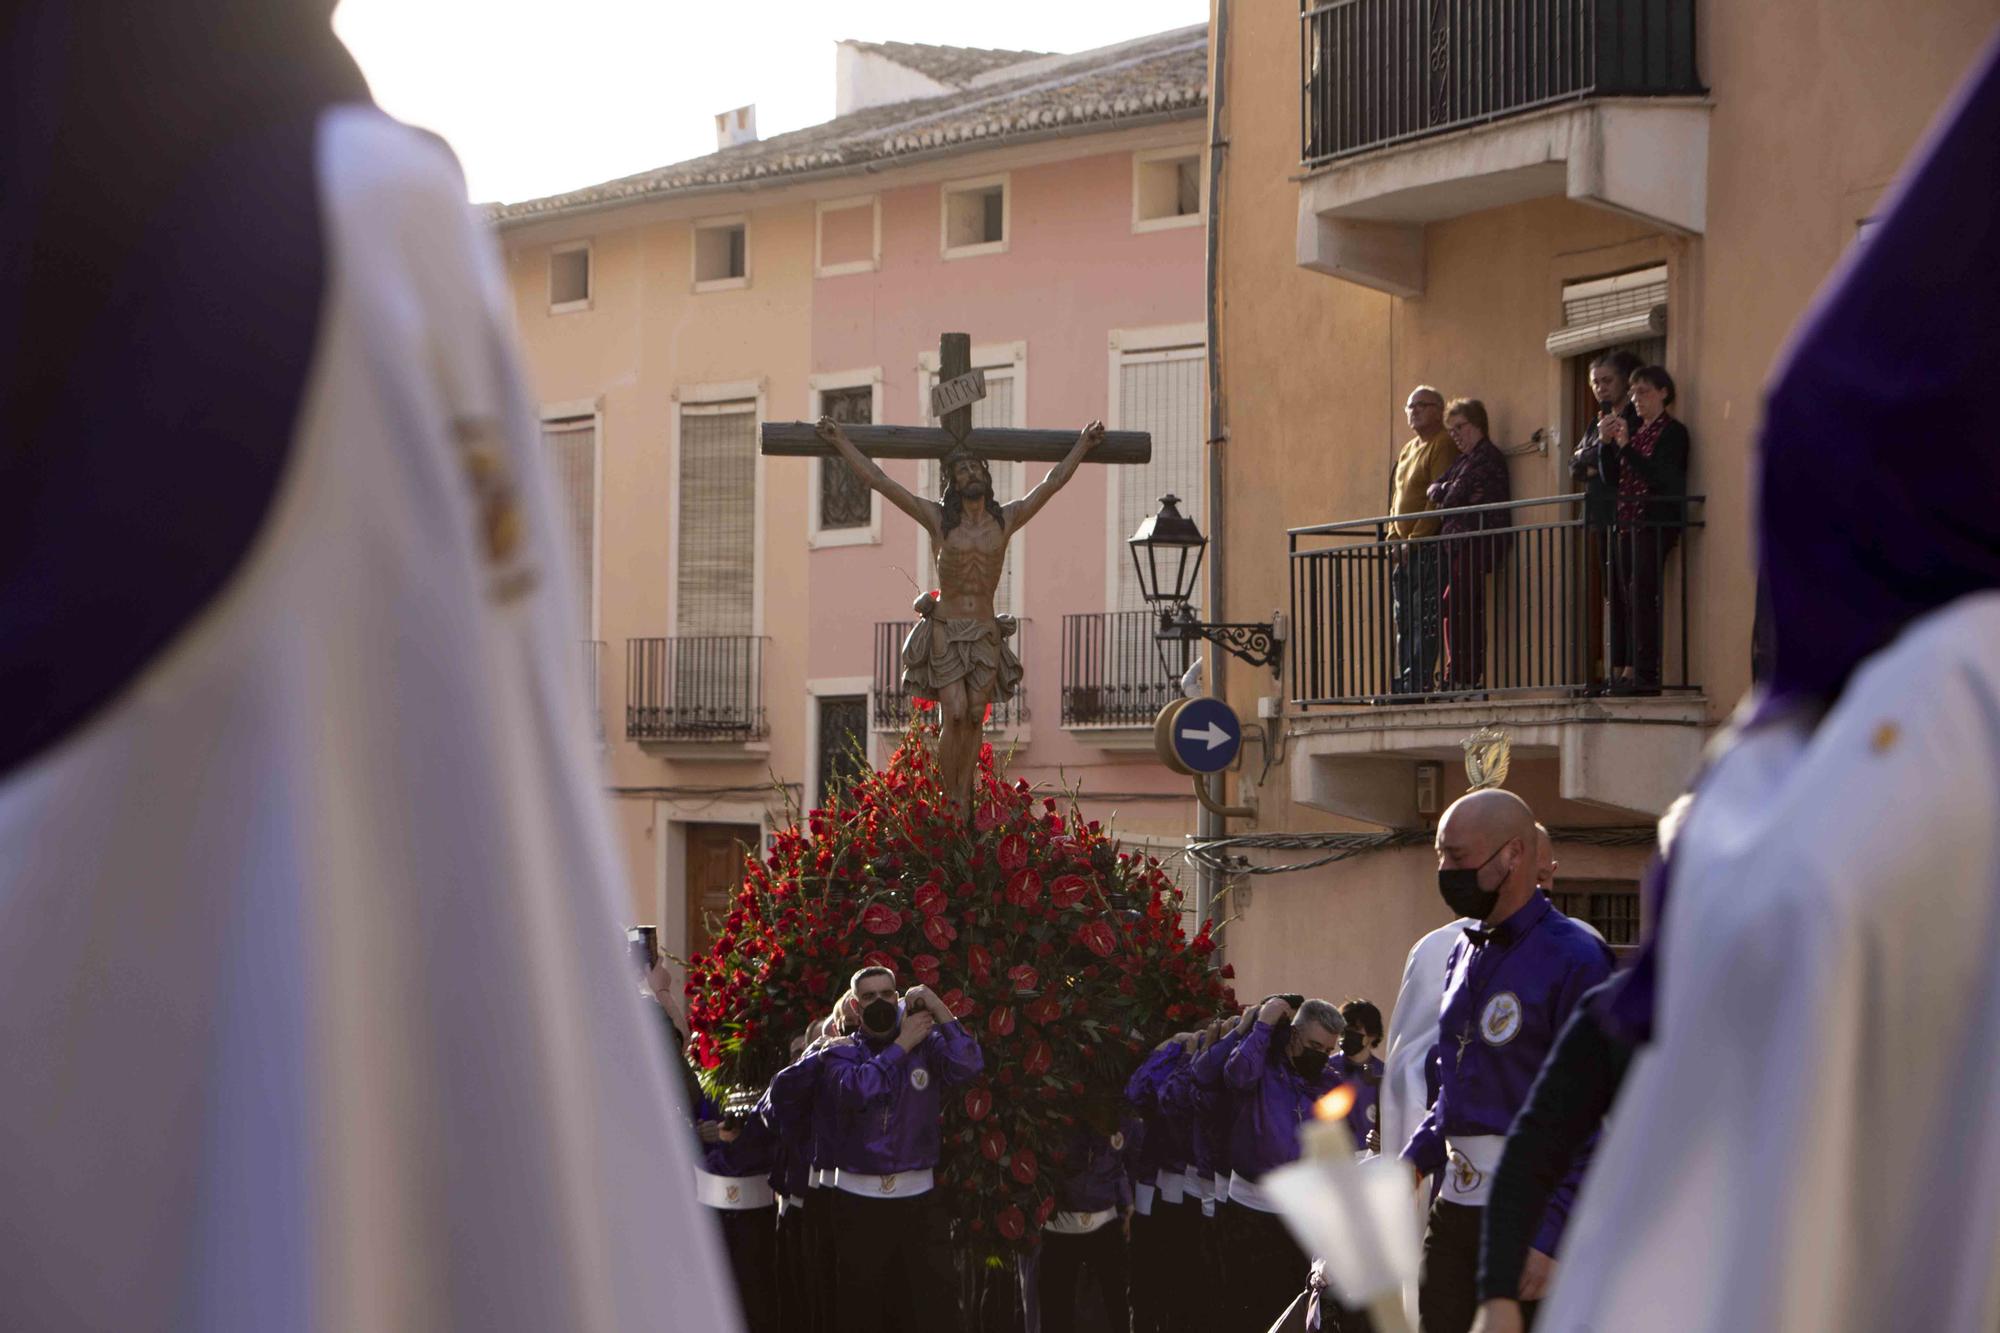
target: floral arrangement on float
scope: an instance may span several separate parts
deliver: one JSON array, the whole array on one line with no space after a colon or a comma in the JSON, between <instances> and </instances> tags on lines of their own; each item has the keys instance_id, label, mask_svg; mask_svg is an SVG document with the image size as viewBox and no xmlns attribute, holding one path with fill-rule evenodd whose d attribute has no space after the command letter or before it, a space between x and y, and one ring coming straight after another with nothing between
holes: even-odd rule
<instances>
[{"instance_id":1,"label":"floral arrangement on float","mask_svg":"<svg viewBox=\"0 0 2000 1333\"><path fill-rule=\"evenodd\" d=\"M883 770L864 770L772 842L766 857L749 859L743 885L708 950L689 961L687 987L691 1050L704 1089L717 1098L763 1086L789 1060L789 1043L809 1019L828 1013L855 968L875 964L891 967L902 986L920 982L933 989L980 1040L986 1059L982 1077L946 1096L939 1184L965 1245L989 1258L1031 1247L1055 1206L1055 1189L1077 1123L1114 1127L1124 1084L1150 1045L1231 1003L1230 969L1211 970L1209 926L1187 937L1179 892L1154 858L1125 851L1096 821L1080 822L1075 804L999 778L991 744L981 746L973 819L963 823L945 800L920 714Z\"/></svg>"}]
</instances>

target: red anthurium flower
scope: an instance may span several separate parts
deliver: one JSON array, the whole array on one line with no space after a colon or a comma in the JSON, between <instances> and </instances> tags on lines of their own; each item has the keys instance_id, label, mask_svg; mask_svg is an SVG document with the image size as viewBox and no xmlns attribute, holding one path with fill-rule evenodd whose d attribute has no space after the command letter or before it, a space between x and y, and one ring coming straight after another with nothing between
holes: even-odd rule
<instances>
[{"instance_id":1,"label":"red anthurium flower","mask_svg":"<svg viewBox=\"0 0 2000 1333\"><path fill-rule=\"evenodd\" d=\"M964 1098L964 1109L968 1118L975 1122L983 1120L990 1110L992 1101L990 1092L983 1086L975 1086L967 1091Z\"/></svg>"},{"instance_id":2,"label":"red anthurium flower","mask_svg":"<svg viewBox=\"0 0 2000 1333\"><path fill-rule=\"evenodd\" d=\"M1005 1153L1007 1141L1005 1133L996 1128L989 1128L981 1132L980 1141L980 1151L985 1158L991 1161L997 1161Z\"/></svg>"},{"instance_id":3,"label":"red anthurium flower","mask_svg":"<svg viewBox=\"0 0 2000 1333\"><path fill-rule=\"evenodd\" d=\"M1069 909L1082 901L1090 886L1088 881L1078 875L1063 875L1054 880L1049 889L1051 905L1058 909Z\"/></svg>"},{"instance_id":4,"label":"red anthurium flower","mask_svg":"<svg viewBox=\"0 0 2000 1333\"><path fill-rule=\"evenodd\" d=\"M914 903L918 910L927 915L933 915L944 910L948 903L948 898L937 884L926 883L918 888L914 896Z\"/></svg>"},{"instance_id":5,"label":"red anthurium flower","mask_svg":"<svg viewBox=\"0 0 2000 1333\"><path fill-rule=\"evenodd\" d=\"M896 971L897 961L892 955L880 950L875 950L863 955L861 962L863 966L874 967L885 967L892 971Z\"/></svg>"},{"instance_id":6,"label":"red anthurium flower","mask_svg":"<svg viewBox=\"0 0 2000 1333\"><path fill-rule=\"evenodd\" d=\"M1037 1226L1045 1225L1053 1212L1056 1200L1052 1197L1044 1197L1038 1203L1035 1214Z\"/></svg>"},{"instance_id":7,"label":"red anthurium flower","mask_svg":"<svg viewBox=\"0 0 2000 1333\"><path fill-rule=\"evenodd\" d=\"M1017 1183L1026 1184L1033 1183L1038 1173L1037 1163L1033 1151L1024 1147L1018 1147L1013 1154L1009 1169L1009 1173Z\"/></svg>"},{"instance_id":8,"label":"red anthurium flower","mask_svg":"<svg viewBox=\"0 0 2000 1333\"><path fill-rule=\"evenodd\" d=\"M1004 815L998 804L991 801L981 803L976 809L973 822L976 831L985 832L997 827L1004 820Z\"/></svg>"},{"instance_id":9,"label":"red anthurium flower","mask_svg":"<svg viewBox=\"0 0 2000 1333\"><path fill-rule=\"evenodd\" d=\"M1233 979L1235 976L1235 971L1232 964L1224 964L1222 968L1218 971L1218 976L1223 979Z\"/></svg>"},{"instance_id":10,"label":"red anthurium flower","mask_svg":"<svg viewBox=\"0 0 2000 1333\"><path fill-rule=\"evenodd\" d=\"M1005 889L1005 897L1010 904L1023 908L1035 906L1041 895L1042 884L1039 876L1033 870L1022 870L1009 880Z\"/></svg>"},{"instance_id":11,"label":"red anthurium flower","mask_svg":"<svg viewBox=\"0 0 2000 1333\"><path fill-rule=\"evenodd\" d=\"M983 984L989 978L992 964L991 956L985 948L975 944L967 949L967 965L977 983Z\"/></svg>"},{"instance_id":12,"label":"red anthurium flower","mask_svg":"<svg viewBox=\"0 0 2000 1333\"><path fill-rule=\"evenodd\" d=\"M1026 866L1029 858L1029 848L1026 839L1018 834L1012 834L1001 840L996 851L996 858L1002 869L1010 872L1017 871Z\"/></svg>"},{"instance_id":13,"label":"red anthurium flower","mask_svg":"<svg viewBox=\"0 0 2000 1333\"><path fill-rule=\"evenodd\" d=\"M884 936L896 933L902 927L903 921L901 913L883 903L877 902L870 904L862 913L861 924L864 929L875 935Z\"/></svg>"},{"instance_id":14,"label":"red anthurium flower","mask_svg":"<svg viewBox=\"0 0 2000 1333\"><path fill-rule=\"evenodd\" d=\"M1015 1016L1011 1006L1003 1005L995 1007L989 1016L988 1027L991 1034L997 1037L1004 1037L1011 1034L1015 1027Z\"/></svg>"},{"instance_id":15,"label":"red anthurium flower","mask_svg":"<svg viewBox=\"0 0 2000 1333\"><path fill-rule=\"evenodd\" d=\"M1050 1023L1060 1016L1061 1008L1060 1001L1052 995L1044 995L1027 1005L1024 1012L1029 1019L1039 1025Z\"/></svg>"},{"instance_id":16,"label":"red anthurium flower","mask_svg":"<svg viewBox=\"0 0 2000 1333\"><path fill-rule=\"evenodd\" d=\"M922 927L925 938L937 949L944 951L957 936L958 930L944 916L925 916Z\"/></svg>"},{"instance_id":17,"label":"red anthurium flower","mask_svg":"<svg viewBox=\"0 0 2000 1333\"><path fill-rule=\"evenodd\" d=\"M927 986L935 987L939 982L939 960L931 954L919 954L911 958L911 970L920 982Z\"/></svg>"},{"instance_id":18,"label":"red anthurium flower","mask_svg":"<svg viewBox=\"0 0 2000 1333\"><path fill-rule=\"evenodd\" d=\"M955 988L946 993L941 997L944 1005L955 1014L963 1017L969 1011L964 993L961 989Z\"/></svg>"},{"instance_id":19,"label":"red anthurium flower","mask_svg":"<svg viewBox=\"0 0 2000 1333\"><path fill-rule=\"evenodd\" d=\"M1033 1042L1023 1060L1023 1071L1030 1076L1039 1076L1048 1072L1052 1064L1052 1052L1047 1042L1039 1040Z\"/></svg>"},{"instance_id":20,"label":"red anthurium flower","mask_svg":"<svg viewBox=\"0 0 2000 1333\"><path fill-rule=\"evenodd\" d=\"M1028 992L1035 990L1039 982L1038 972L1031 966L1024 963L1010 968L1006 974L1013 983L1017 991Z\"/></svg>"},{"instance_id":21,"label":"red anthurium flower","mask_svg":"<svg viewBox=\"0 0 2000 1333\"><path fill-rule=\"evenodd\" d=\"M1116 938L1109 925L1102 921L1091 921L1084 924L1077 932L1076 937L1079 943L1101 957L1108 957L1116 950Z\"/></svg>"},{"instance_id":22,"label":"red anthurium flower","mask_svg":"<svg viewBox=\"0 0 2000 1333\"><path fill-rule=\"evenodd\" d=\"M1026 1220L1020 1208L1011 1204L995 1217L995 1227L1003 1237L1011 1241L1019 1240L1025 1234Z\"/></svg>"}]
</instances>

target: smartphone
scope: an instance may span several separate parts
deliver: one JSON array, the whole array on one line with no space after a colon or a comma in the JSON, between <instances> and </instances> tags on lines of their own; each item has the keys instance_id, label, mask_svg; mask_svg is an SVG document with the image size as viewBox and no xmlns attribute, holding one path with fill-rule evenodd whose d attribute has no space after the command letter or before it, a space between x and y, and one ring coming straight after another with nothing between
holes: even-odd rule
<instances>
[{"instance_id":1,"label":"smartphone","mask_svg":"<svg viewBox=\"0 0 2000 1333\"><path fill-rule=\"evenodd\" d=\"M648 975L659 960L658 937L658 927L653 925L636 925L627 928L628 947L634 962L643 977Z\"/></svg>"}]
</instances>

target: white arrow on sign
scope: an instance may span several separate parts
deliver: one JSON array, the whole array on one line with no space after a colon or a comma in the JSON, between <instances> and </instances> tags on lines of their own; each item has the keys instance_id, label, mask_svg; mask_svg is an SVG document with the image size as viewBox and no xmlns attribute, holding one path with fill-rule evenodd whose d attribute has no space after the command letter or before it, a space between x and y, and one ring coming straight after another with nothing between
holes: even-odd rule
<instances>
[{"instance_id":1,"label":"white arrow on sign","mask_svg":"<svg viewBox=\"0 0 2000 1333\"><path fill-rule=\"evenodd\" d=\"M1202 730L1185 729L1180 732L1183 739L1204 740L1208 749L1212 750L1230 741L1232 735L1216 723L1211 722Z\"/></svg>"}]
</instances>

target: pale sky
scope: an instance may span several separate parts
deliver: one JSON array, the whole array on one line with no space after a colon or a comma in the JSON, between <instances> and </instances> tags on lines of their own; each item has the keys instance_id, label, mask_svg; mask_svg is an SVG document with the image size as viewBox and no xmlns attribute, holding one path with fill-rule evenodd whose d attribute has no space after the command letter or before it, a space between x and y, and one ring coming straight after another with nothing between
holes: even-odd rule
<instances>
[{"instance_id":1,"label":"pale sky","mask_svg":"<svg viewBox=\"0 0 2000 1333\"><path fill-rule=\"evenodd\" d=\"M998 6L889 0L842 4L793 0L709 0L342 0L333 20L386 111L447 137L464 163L473 200L518 201L639 172L713 151L715 113L755 102L760 136L768 137L832 118L835 41L845 37L1071 53L1207 20L1209 0L1020 0Z\"/></svg>"}]
</instances>

